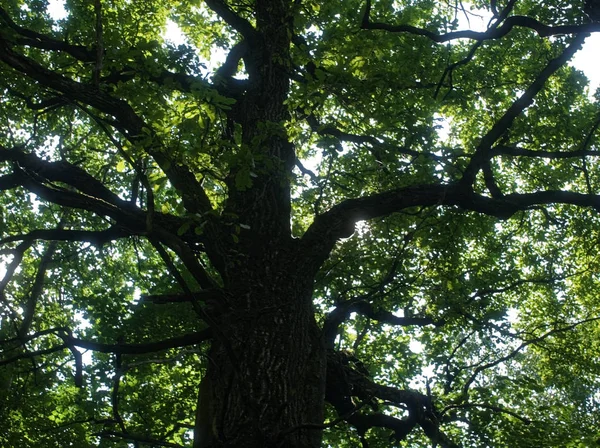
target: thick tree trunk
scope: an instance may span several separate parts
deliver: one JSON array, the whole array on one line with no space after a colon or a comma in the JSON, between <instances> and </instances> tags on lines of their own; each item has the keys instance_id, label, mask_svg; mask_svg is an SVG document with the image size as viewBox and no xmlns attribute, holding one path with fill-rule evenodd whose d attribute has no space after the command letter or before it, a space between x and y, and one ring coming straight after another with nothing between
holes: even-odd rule
<instances>
[{"instance_id":1,"label":"thick tree trunk","mask_svg":"<svg viewBox=\"0 0 600 448\"><path fill-rule=\"evenodd\" d=\"M250 263L239 268L237 280L232 282L228 290L228 302L215 319L218 323L209 360L208 381L210 385L210 400L200 398L200 411L210 422L200 422L199 431L210 433L210 443L199 444L195 447L319 447L321 440L321 431L304 427L308 423L322 423L324 402L326 361L325 352L314 317L311 303L312 275L308 272L301 272L285 250L274 251L271 263Z\"/></svg>"},{"instance_id":2,"label":"thick tree trunk","mask_svg":"<svg viewBox=\"0 0 600 448\"><path fill-rule=\"evenodd\" d=\"M290 235L290 181L295 160L294 146L288 141L284 124L288 118L286 99L289 91L290 49L293 3L286 0L256 0L255 29L242 31L248 46L243 58L248 75L246 91L228 113L229 120L241 127L242 144L239 148L239 160L232 165L227 180L228 196L224 216L232 217L232 227L237 226L239 233L235 238L227 234L219 235L221 246L214 248L224 286L226 301L215 306L211 324L214 330L207 380L202 395L211 397L200 401L199 409L209 417L198 418L197 435L204 433L206 442L197 442L197 447L319 447L322 433L305 425L323 422L326 363L325 351L314 317L311 300L315 266L303 267L297 244Z\"/></svg>"}]
</instances>

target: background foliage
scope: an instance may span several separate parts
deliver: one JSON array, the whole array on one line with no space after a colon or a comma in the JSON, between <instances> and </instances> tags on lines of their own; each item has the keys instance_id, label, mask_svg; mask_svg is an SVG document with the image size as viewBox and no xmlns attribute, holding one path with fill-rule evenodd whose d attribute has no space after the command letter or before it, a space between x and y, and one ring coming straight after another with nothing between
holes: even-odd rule
<instances>
[{"instance_id":1,"label":"background foliage","mask_svg":"<svg viewBox=\"0 0 600 448\"><path fill-rule=\"evenodd\" d=\"M203 185L217 216L222 213L228 194L225 178L234 169L237 189L251 188L257 171L270 165L253 148L240 144L240 131L226 116L236 100L226 95L219 64L211 63L236 45L239 34L202 1L104 0L101 5L103 63L97 75L98 13L91 1L66 0L66 17L53 20L46 1L3 1L0 34L3 43L56 74L85 85L99 76L101 90L128 103L149 127L135 140L127 139L107 113L32 80L5 63L0 66L0 191L0 256L6 271L1 282L0 445L8 447L103 446L190 446L197 387L206 366L206 343L148 353L116 355L106 348L112 344L146 344L205 330L189 302L156 305L143 297L180 290L161 256L143 236L119 238L112 217L40 198L24 185L11 185L11 172L28 165L7 151L26 151L45 161L65 161L83 168L125 202L147 209L150 188L157 213L171 216L178 234L190 241L209 273L216 273L200 250L206 217L186 212L181 195L146 149L149 139L159 139L169 165L188 167ZM335 337L335 348L347 352L358 368L380 383L433 397L445 436L464 447L591 447L600 441L600 333L598 209L557 200L526 207L504 220L456 207L422 206L359 222L353 235L340 241L317 275L314 293L315 312L321 325L336 307L353 305ZM460 181L484 137L574 39L574 33L540 36L532 27L517 27L493 40L464 37L439 42L409 30L400 33L366 27L364 1L325 2L308 0L295 3L287 135L296 146L297 162L292 181L292 233L301 238L317 216L343 200L415 185ZM582 73L563 62L531 102L503 131L489 164L495 187L506 194L558 190L594 195L599 187L598 151L599 97L590 95ZM477 13L491 18L490 31L507 16L527 16L549 26L589 24L581 2L529 1L455 3L381 0L370 5L370 23L415 27L437 35L465 29ZM398 441L388 429L373 428L364 435L343 421L324 431L328 446L428 446L433 442L420 430ZM54 229L94 231L93 238L53 238L42 232ZM164 38L168 21L177 24L187 41L177 47ZM377 410L391 416L406 417L407 409L380 399ZM253 23L253 1L229 4L237 15ZM493 197L484 169L474 180L476 192ZM242 84L248 73L238 59L234 81ZM67 192L73 188L58 178L51 188ZM241 227L232 223L230 233L236 239ZM338 418L332 406L327 421Z\"/></svg>"}]
</instances>

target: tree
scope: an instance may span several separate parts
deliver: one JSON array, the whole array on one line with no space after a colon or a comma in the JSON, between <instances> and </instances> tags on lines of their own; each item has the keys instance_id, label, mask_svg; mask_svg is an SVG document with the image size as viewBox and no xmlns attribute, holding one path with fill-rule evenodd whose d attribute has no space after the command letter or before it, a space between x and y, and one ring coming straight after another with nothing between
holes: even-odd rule
<instances>
[{"instance_id":1,"label":"tree","mask_svg":"<svg viewBox=\"0 0 600 448\"><path fill-rule=\"evenodd\" d=\"M599 96L587 97L585 76L567 64L590 33L600 31L594 3L518 0L463 3L351 0L340 2L265 0L244 1L66 0L67 17L53 20L44 1L5 0L0 9L0 189L2 278L0 285L1 444L8 447L105 446L273 447L364 446L512 447L595 446L600 436L600 321L598 240L600 236ZM188 42L176 47L163 37L168 21L178 25ZM489 21L483 31L465 30L480 14Z\"/></svg>"}]
</instances>

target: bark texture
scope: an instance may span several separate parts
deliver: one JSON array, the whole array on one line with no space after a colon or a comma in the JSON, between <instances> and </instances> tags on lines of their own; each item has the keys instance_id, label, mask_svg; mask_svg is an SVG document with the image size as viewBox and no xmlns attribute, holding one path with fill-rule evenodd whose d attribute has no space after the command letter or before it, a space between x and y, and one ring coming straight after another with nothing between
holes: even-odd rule
<instances>
[{"instance_id":1,"label":"bark texture","mask_svg":"<svg viewBox=\"0 0 600 448\"><path fill-rule=\"evenodd\" d=\"M232 166L228 180L227 212L240 229L239 238L223 234L219 240L230 244L218 248L222 278L225 283L225 299L214 306L212 318L216 329L210 356L208 379L212 389L210 400L210 446L260 447L319 447L321 439L320 431L303 427L308 423L323 423L326 357L311 305L314 269L305 269L299 259L299 246L290 235L290 178L295 159L294 146L288 141L283 124L289 116L285 100L289 92L290 46L293 3L281 0L257 0L256 5L256 26L247 28L237 17L230 22L244 37L245 45L240 53L248 74L248 86L228 115L231 125L242 131L242 149L249 157L246 165ZM251 186L244 186L239 177L251 170Z\"/></svg>"}]
</instances>

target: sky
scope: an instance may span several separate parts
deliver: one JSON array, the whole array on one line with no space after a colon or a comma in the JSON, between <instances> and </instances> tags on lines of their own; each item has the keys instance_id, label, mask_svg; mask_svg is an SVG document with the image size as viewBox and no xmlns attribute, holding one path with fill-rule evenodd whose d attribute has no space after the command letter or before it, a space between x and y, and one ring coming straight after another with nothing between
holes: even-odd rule
<instances>
[{"instance_id":1,"label":"sky","mask_svg":"<svg viewBox=\"0 0 600 448\"><path fill-rule=\"evenodd\" d=\"M594 33L589 37L587 38L583 48L575 55L572 61L572 65L578 69L584 72L590 81L590 91L592 95L596 89L600 87L600 33Z\"/></svg>"}]
</instances>

